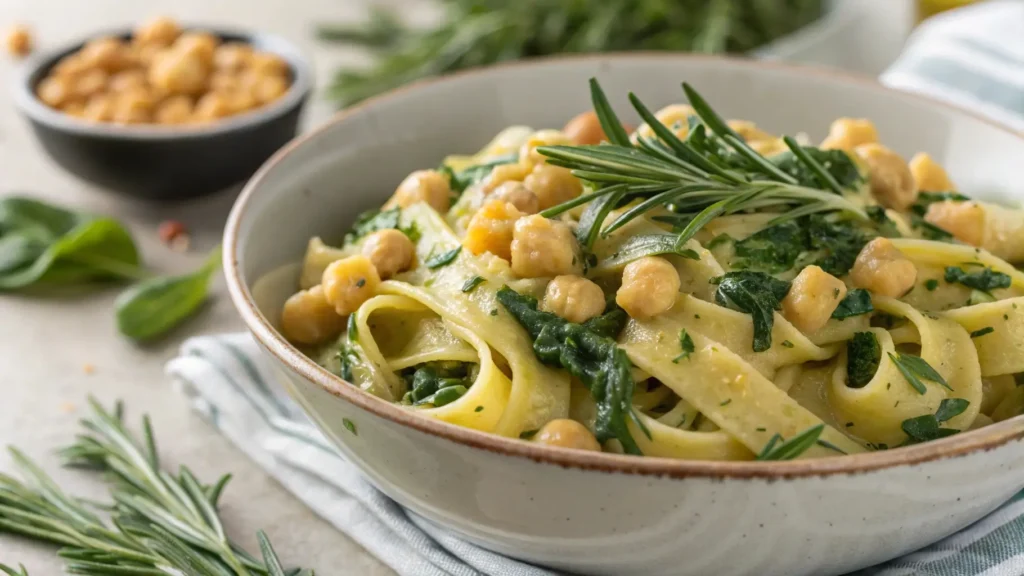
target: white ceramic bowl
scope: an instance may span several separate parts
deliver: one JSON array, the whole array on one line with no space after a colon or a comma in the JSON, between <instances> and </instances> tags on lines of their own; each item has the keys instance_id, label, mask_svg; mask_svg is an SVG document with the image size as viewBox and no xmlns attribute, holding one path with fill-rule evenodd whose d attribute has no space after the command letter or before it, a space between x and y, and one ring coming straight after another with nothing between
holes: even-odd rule
<instances>
[{"instance_id":1,"label":"white ceramic bowl","mask_svg":"<svg viewBox=\"0 0 1024 576\"><path fill-rule=\"evenodd\" d=\"M274 330L279 305L295 286L295 276L277 277L254 300L252 285L269 272L300 259L310 235L338 240L358 212L381 204L410 170L435 166L445 154L474 151L511 123L554 128L589 106L587 79L596 75L625 119L636 124L624 100L632 89L652 108L682 100L681 81L693 83L724 116L753 120L772 133L806 131L817 140L836 116L871 117L878 125L883 141L906 155L923 149L942 162L965 191L988 197L1024 198L1024 181L1018 176L1024 138L975 116L917 96L891 91L869 81L804 68L715 58L662 55L627 55L558 59L486 69L414 85L363 103L280 151L247 185L230 216L225 235L226 272L231 295L246 324L281 373L281 382L346 457L359 466L378 488L417 514L487 548L534 563L585 574L730 575L788 576L838 574L886 560L937 540L984 516L1024 486L1024 419L1019 418L933 443L861 455L795 462L697 462L568 451L497 437L423 418L362 392L315 365ZM355 435L342 424L346 419L355 424Z\"/></svg>"}]
</instances>

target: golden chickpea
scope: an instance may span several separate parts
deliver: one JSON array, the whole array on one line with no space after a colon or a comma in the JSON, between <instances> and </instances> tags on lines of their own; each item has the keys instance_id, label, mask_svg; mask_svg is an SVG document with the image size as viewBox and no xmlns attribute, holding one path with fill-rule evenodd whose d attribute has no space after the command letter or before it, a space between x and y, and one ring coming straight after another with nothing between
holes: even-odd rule
<instances>
[{"instance_id":1,"label":"golden chickpea","mask_svg":"<svg viewBox=\"0 0 1024 576\"><path fill-rule=\"evenodd\" d=\"M172 44L181 33L181 29L177 22L170 18L166 17L158 17L144 24L135 30L133 37L133 42L140 44L153 44L161 46L168 46Z\"/></svg>"},{"instance_id":2,"label":"golden chickpea","mask_svg":"<svg viewBox=\"0 0 1024 576\"><path fill-rule=\"evenodd\" d=\"M511 247L513 239L515 222L525 215L512 204L498 199L494 199L489 201L474 214L469 223L466 234L463 240L463 246L473 254L478 255L488 252L507 261L511 260Z\"/></svg>"},{"instance_id":3,"label":"golden chickpea","mask_svg":"<svg viewBox=\"0 0 1024 576\"><path fill-rule=\"evenodd\" d=\"M582 183L566 168L544 164L538 164L522 183L538 197L540 211L576 198L583 192Z\"/></svg>"},{"instance_id":4,"label":"golden chickpea","mask_svg":"<svg viewBox=\"0 0 1024 576\"><path fill-rule=\"evenodd\" d=\"M601 125L597 115L593 110L588 110L571 119L564 127L563 131L569 139L573 145L596 145L608 139Z\"/></svg>"},{"instance_id":5,"label":"golden chickpea","mask_svg":"<svg viewBox=\"0 0 1024 576\"><path fill-rule=\"evenodd\" d=\"M69 78L60 76L52 76L44 79L40 82L37 88L37 95L43 102L52 107L57 108L73 98L73 89L72 82Z\"/></svg>"},{"instance_id":6,"label":"golden chickpea","mask_svg":"<svg viewBox=\"0 0 1024 576\"><path fill-rule=\"evenodd\" d=\"M580 273L583 269L576 240L568 226L561 222L547 219L539 215L531 215L519 219L515 222L511 247L511 267L514 273L522 278L535 278Z\"/></svg>"},{"instance_id":7,"label":"golden chickpea","mask_svg":"<svg viewBox=\"0 0 1024 576\"><path fill-rule=\"evenodd\" d=\"M193 115L193 120L200 122L211 122L230 115L231 113L231 106L227 99L222 94L215 92L210 92L201 96L198 100L195 107Z\"/></svg>"},{"instance_id":8,"label":"golden chickpea","mask_svg":"<svg viewBox=\"0 0 1024 576\"><path fill-rule=\"evenodd\" d=\"M749 143L770 140L774 139L774 136L765 132L759 128L752 122L744 120L728 120L727 125L742 138L745 142Z\"/></svg>"},{"instance_id":9,"label":"golden chickpea","mask_svg":"<svg viewBox=\"0 0 1024 576\"><path fill-rule=\"evenodd\" d=\"M162 101L157 107L154 113L154 119L158 124L171 125L178 125L188 123L192 120L193 108L192 101L188 96L182 95L175 95Z\"/></svg>"},{"instance_id":10,"label":"golden chickpea","mask_svg":"<svg viewBox=\"0 0 1024 576\"><path fill-rule=\"evenodd\" d=\"M206 86L208 74L208 68L198 55L173 51L168 51L160 55L153 63L148 72L148 81L154 86L170 94L194 94L202 91Z\"/></svg>"},{"instance_id":11,"label":"golden chickpea","mask_svg":"<svg viewBox=\"0 0 1024 576\"><path fill-rule=\"evenodd\" d=\"M251 46L247 44L239 42L228 42L221 45L214 50L213 61L216 69L229 72L237 72L248 66L253 56L253 50Z\"/></svg>"},{"instance_id":12,"label":"golden chickpea","mask_svg":"<svg viewBox=\"0 0 1024 576\"><path fill-rule=\"evenodd\" d=\"M874 143L857 146L854 151L864 162L868 167L871 192L877 201L885 207L901 211L908 209L916 200L918 196L918 190L911 172L903 157L882 145Z\"/></svg>"},{"instance_id":13,"label":"golden chickpea","mask_svg":"<svg viewBox=\"0 0 1024 576\"><path fill-rule=\"evenodd\" d=\"M322 286L317 286L301 291L288 298L283 307L281 315L281 332L289 341L308 345L323 343L339 334L344 328L346 321L344 317L338 315L332 305L327 301Z\"/></svg>"},{"instance_id":14,"label":"golden chickpea","mask_svg":"<svg viewBox=\"0 0 1024 576\"><path fill-rule=\"evenodd\" d=\"M262 104L267 104L281 97L288 91L289 85L286 79L280 76L264 76L257 79L252 89L252 92L258 102Z\"/></svg>"},{"instance_id":15,"label":"golden chickpea","mask_svg":"<svg viewBox=\"0 0 1024 576\"><path fill-rule=\"evenodd\" d=\"M215 51L220 41L216 36L207 32L187 32L179 36L172 46L172 50L183 53L192 54L198 56L202 62L208 66L212 66Z\"/></svg>"},{"instance_id":16,"label":"golden chickpea","mask_svg":"<svg viewBox=\"0 0 1024 576\"><path fill-rule=\"evenodd\" d=\"M850 276L854 285L880 295L895 298L903 295L912 288L917 277L917 270L913 263L908 259L888 239L879 237L866 244L857 257Z\"/></svg>"},{"instance_id":17,"label":"golden chickpea","mask_svg":"<svg viewBox=\"0 0 1024 576\"><path fill-rule=\"evenodd\" d=\"M447 212L453 195L448 178L436 170L420 170L412 173L403 180L390 200L385 204L384 208L389 209L397 207L405 208L419 202L425 202L438 212L443 213Z\"/></svg>"},{"instance_id":18,"label":"golden chickpea","mask_svg":"<svg viewBox=\"0 0 1024 576\"><path fill-rule=\"evenodd\" d=\"M381 281L378 273L372 262L364 255L355 255L333 262L325 269L322 279L322 285L326 299L334 308L337 314L344 316L355 312L360 306L374 295Z\"/></svg>"},{"instance_id":19,"label":"golden chickpea","mask_svg":"<svg viewBox=\"0 0 1024 576\"><path fill-rule=\"evenodd\" d=\"M244 89L242 83L238 75L230 72L218 71L214 71L210 76L208 86L210 90L221 92L235 91ZM249 85L246 89L252 89Z\"/></svg>"},{"instance_id":20,"label":"golden chickpea","mask_svg":"<svg viewBox=\"0 0 1024 576\"><path fill-rule=\"evenodd\" d=\"M51 75L55 76L68 78L76 76L82 73L90 68L79 55L77 52L64 57L57 63L51 71Z\"/></svg>"},{"instance_id":21,"label":"golden chickpea","mask_svg":"<svg viewBox=\"0 0 1024 576\"><path fill-rule=\"evenodd\" d=\"M839 118L832 123L829 134L820 146L824 149L839 149L850 152L859 145L878 143L878 133L873 123L867 119L845 118Z\"/></svg>"},{"instance_id":22,"label":"golden chickpea","mask_svg":"<svg viewBox=\"0 0 1024 576\"><path fill-rule=\"evenodd\" d=\"M550 446L580 450L601 451L601 447L596 438L583 424L571 419L556 419L545 424L533 438L534 442Z\"/></svg>"},{"instance_id":23,"label":"golden chickpea","mask_svg":"<svg viewBox=\"0 0 1024 576\"><path fill-rule=\"evenodd\" d=\"M539 200L536 195L520 182L509 181L497 187L491 195L491 198L510 203L514 206L521 212L525 214L536 214L539 210Z\"/></svg>"},{"instance_id":24,"label":"golden chickpea","mask_svg":"<svg viewBox=\"0 0 1024 576\"><path fill-rule=\"evenodd\" d=\"M61 108L61 111L71 116L78 117L84 117L86 103L82 100L74 100L65 103Z\"/></svg>"},{"instance_id":25,"label":"golden chickpea","mask_svg":"<svg viewBox=\"0 0 1024 576\"><path fill-rule=\"evenodd\" d=\"M659 110L655 115L658 120L672 131L679 139L684 139L688 136L689 130L689 117L694 115L694 109L688 105L682 104L673 104ZM631 136L631 141L635 144L639 144L639 137L654 138L655 134L653 130L648 124L644 123Z\"/></svg>"},{"instance_id":26,"label":"golden chickpea","mask_svg":"<svg viewBox=\"0 0 1024 576\"><path fill-rule=\"evenodd\" d=\"M811 265L804 268L793 281L790 290L781 303L783 316L801 331L807 333L816 331L824 326L847 293L847 288L843 282L815 265Z\"/></svg>"},{"instance_id":27,"label":"golden chickpea","mask_svg":"<svg viewBox=\"0 0 1024 576\"><path fill-rule=\"evenodd\" d=\"M99 68L95 68L84 73L77 77L74 82L73 92L75 97L82 98L88 98L95 94L105 91L107 87L109 76L107 72Z\"/></svg>"},{"instance_id":28,"label":"golden chickpea","mask_svg":"<svg viewBox=\"0 0 1024 576\"><path fill-rule=\"evenodd\" d=\"M616 294L616 301L633 319L648 319L668 311L674 304L680 289L681 283L677 270L669 261L663 258L647 256L627 264L623 271L622 284Z\"/></svg>"},{"instance_id":29,"label":"golden chickpea","mask_svg":"<svg viewBox=\"0 0 1024 576\"><path fill-rule=\"evenodd\" d=\"M258 107L259 103L256 99L249 91L239 90L220 91L229 108L231 114L238 114Z\"/></svg>"},{"instance_id":30,"label":"golden chickpea","mask_svg":"<svg viewBox=\"0 0 1024 576\"><path fill-rule=\"evenodd\" d=\"M16 25L11 28L6 37L6 47L9 54L19 57L23 57L27 55L32 51L33 43L31 34L25 26L21 25Z\"/></svg>"},{"instance_id":31,"label":"golden chickpea","mask_svg":"<svg viewBox=\"0 0 1024 576\"><path fill-rule=\"evenodd\" d=\"M956 189L945 170L926 153L918 153L910 160L909 167L915 183L919 191L936 192L951 191Z\"/></svg>"},{"instance_id":32,"label":"golden chickpea","mask_svg":"<svg viewBox=\"0 0 1024 576\"><path fill-rule=\"evenodd\" d=\"M134 90L117 95L114 101L113 108L112 121L118 123L133 124L150 122L155 101L151 94L144 90Z\"/></svg>"},{"instance_id":33,"label":"golden chickpea","mask_svg":"<svg viewBox=\"0 0 1024 576\"><path fill-rule=\"evenodd\" d=\"M370 260L377 271L381 279L387 279L410 268L415 255L415 246L406 234L394 229L378 230L368 236L362 248L362 254Z\"/></svg>"},{"instance_id":34,"label":"golden chickpea","mask_svg":"<svg viewBox=\"0 0 1024 576\"><path fill-rule=\"evenodd\" d=\"M952 234L955 238L973 246L981 247L984 240L986 218L984 207L974 202L941 201L930 204L924 218L928 222Z\"/></svg>"},{"instance_id":35,"label":"golden chickpea","mask_svg":"<svg viewBox=\"0 0 1024 576\"><path fill-rule=\"evenodd\" d=\"M289 72L289 66L283 59L275 54L264 52L254 52L249 57L249 69L259 76L279 76L286 77Z\"/></svg>"},{"instance_id":36,"label":"golden chickpea","mask_svg":"<svg viewBox=\"0 0 1024 576\"><path fill-rule=\"evenodd\" d=\"M119 72L110 77L108 85L109 90L113 92L123 92L138 89L142 89L147 87L147 81L145 71L138 69L132 69Z\"/></svg>"},{"instance_id":37,"label":"golden chickpea","mask_svg":"<svg viewBox=\"0 0 1024 576\"><path fill-rule=\"evenodd\" d=\"M91 40L85 44L78 54L84 65L93 68L99 68L108 72L115 72L125 67L128 62L128 53L126 47L122 41L113 37L102 37Z\"/></svg>"},{"instance_id":38,"label":"golden chickpea","mask_svg":"<svg viewBox=\"0 0 1024 576\"><path fill-rule=\"evenodd\" d=\"M132 44L129 49L129 58L138 66L149 67L161 56L169 50L166 47L158 44Z\"/></svg>"},{"instance_id":39,"label":"golden chickpea","mask_svg":"<svg viewBox=\"0 0 1024 576\"><path fill-rule=\"evenodd\" d=\"M108 122L112 120L114 112L114 98L105 94L97 94L88 100L83 111L83 117L88 120L96 122Z\"/></svg>"},{"instance_id":40,"label":"golden chickpea","mask_svg":"<svg viewBox=\"0 0 1024 576\"><path fill-rule=\"evenodd\" d=\"M521 146L519 152L519 162L531 166L545 163L547 158L535 150L542 146L565 145L572 144L567 136L558 130L548 130L541 130L531 134L525 142Z\"/></svg>"},{"instance_id":41,"label":"golden chickpea","mask_svg":"<svg viewBox=\"0 0 1024 576\"><path fill-rule=\"evenodd\" d=\"M571 322L582 323L603 313L606 304L604 293L598 285L591 281L580 276L570 275L557 276L547 285L541 308Z\"/></svg>"},{"instance_id":42,"label":"golden chickpea","mask_svg":"<svg viewBox=\"0 0 1024 576\"><path fill-rule=\"evenodd\" d=\"M483 182L483 190L488 193L493 191L501 185L507 182L522 182L530 173L532 169L529 164L517 162L517 163L500 164L493 167L490 173Z\"/></svg>"}]
</instances>

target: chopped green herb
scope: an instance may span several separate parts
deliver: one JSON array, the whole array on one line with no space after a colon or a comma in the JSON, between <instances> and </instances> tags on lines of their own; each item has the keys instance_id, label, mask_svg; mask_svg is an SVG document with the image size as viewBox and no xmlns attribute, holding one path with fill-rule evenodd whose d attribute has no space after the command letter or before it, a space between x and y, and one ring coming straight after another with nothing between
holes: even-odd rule
<instances>
[{"instance_id":1,"label":"chopped green herb","mask_svg":"<svg viewBox=\"0 0 1024 576\"><path fill-rule=\"evenodd\" d=\"M677 363L681 360L686 359L695 351L695 346L691 338L685 329L681 329L679 336L679 340L682 352L672 360L673 363Z\"/></svg>"},{"instance_id":2,"label":"chopped green herb","mask_svg":"<svg viewBox=\"0 0 1024 576\"><path fill-rule=\"evenodd\" d=\"M971 332L970 335L971 339L984 336L991 333L995 331L993 327L989 326Z\"/></svg>"},{"instance_id":3,"label":"chopped green herb","mask_svg":"<svg viewBox=\"0 0 1024 576\"><path fill-rule=\"evenodd\" d=\"M854 426L854 422L847 422L846 424L845 422L845 427L849 428Z\"/></svg>"},{"instance_id":4,"label":"chopped green herb","mask_svg":"<svg viewBox=\"0 0 1024 576\"><path fill-rule=\"evenodd\" d=\"M794 348L794 344L790 341L788 340L784 340L780 345L786 348Z\"/></svg>"},{"instance_id":5,"label":"chopped green herb","mask_svg":"<svg viewBox=\"0 0 1024 576\"><path fill-rule=\"evenodd\" d=\"M939 281L936 279L930 279L925 282L925 286L928 291L932 291L936 290L939 285Z\"/></svg>"},{"instance_id":6,"label":"chopped green herb","mask_svg":"<svg viewBox=\"0 0 1024 576\"><path fill-rule=\"evenodd\" d=\"M484 406L480 405L482 406L477 406L474 410L474 412L480 412L484 410Z\"/></svg>"},{"instance_id":7,"label":"chopped green herb","mask_svg":"<svg viewBox=\"0 0 1024 576\"><path fill-rule=\"evenodd\" d=\"M442 166L441 171L448 174L452 190L461 195L466 189L484 180L491 172L494 167L500 165L514 163L518 161L518 152L513 152L502 156L498 156L487 162L467 167L457 172L453 171L446 166Z\"/></svg>"},{"instance_id":8,"label":"chopped green herb","mask_svg":"<svg viewBox=\"0 0 1024 576\"><path fill-rule=\"evenodd\" d=\"M353 313L349 315L347 323L347 334L348 340L354 343L358 342L358 328L356 320L356 314Z\"/></svg>"},{"instance_id":9,"label":"chopped green herb","mask_svg":"<svg viewBox=\"0 0 1024 576\"><path fill-rule=\"evenodd\" d=\"M927 389L923 381L932 381L952 391L952 389L942 376L929 365L923 358L913 355L900 353L894 354L890 352L887 354L910 385L920 394L925 394Z\"/></svg>"},{"instance_id":10,"label":"chopped green herb","mask_svg":"<svg viewBox=\"0 0 1024 576\"><path fill-rule=\"evenodd\" d=\"M847 343L847 386L853 388L861 388L865 386L874 378L881 361L881 347L874 333L870 332L856 332Z\"/></svg>"},{"instance_id":11,"label":"chopped green herb","mask_svg":"<svg viewBox=\"0 0 1024 576\"><path fill-rule=\"evenodd\" d=\"M763 427L760 427L756 428L756 431L761 432L766 432L767 430L767 429Z\"/></svg>"},{"instance_id":12,"label":"chopped green herb","mask_svg":"<svg viewBox=\"0 0 1024 576\"><path fill-rule=\"evenodd\" d=\"M849 454L833 444L829 442L824 440L818 439L816 442L818 445L834 451L844 455Z\"/></svg>"},{"instance_id":13,"label":"chopped green herb","mask_svg":"<svg viewBox=\"0 0 1024 576\"><path fill-rule=\"evenodd\" d=\"M932 203L950 200L960 202L969 201L970 198L956 192L925 192L923 191L919 193L916 201L911 207L911 211L918 216L924 216L928 208Z\"/></svg>"},{"instance_id":14,"label":"chopped green herb","mask_svg":"<svg viewBox=\"0 0 1024 576\"><path fill-rule=\"evenodd\" d=\"M719 278L718 287L715 293L716 303L751 315L753 323L753 351L762 352L771 348L771 334L774 323L774 312L780 309L782 300L790 289L791 283L779 280L762 272L744 271L728 272Z\"/></svg>"},{"instance_id":15,"label":"chopped green herb","mask_svg":"<svg viewBox=\"0 0 1024 576\"><path fill-rule=\"evenodd\" d=\"M720 403L720 406L723 407L731 403L732 401L732 399L726 399Z\"/></svg>"},{"instance_id":16,"label":"chopped green herb","mask_svg":"<svg viewBox=\"0 0 1024 576\"><path fill-rule=\"evenodd\" d=\"M735 239L728 234L724 233L715 236L712 240L707 243L706 247L710 250L724 244L735 242Z\"/></svg>"},{"instance_id":17,"label":"chopped green herb","mask_svg":"<svg viewBox=\"0 0 1024 576\"><path fill-rule=\"evenodd\" d=\"M356 283L356 287L361 288L365 286L366 282L365 278L360 278Z\"/></svg>"},{"instance_id":18,"label":"chopped green herb","mask_svg":"<svg viewBox=\"0 0 1024 576\"><path fill-rule=\"evenodd\" d=\"M1008 314L1004 314L1003 316L1004 320L1008 320L1009 318Z\"/></svg>"},{"instance_id":19,"label":"chopped green herb","mask_svg":"<svg viewBox=\"0 0 1024 576\"><path fill-rule=\"evenodd\" d=\"M763 461L791 460L801 455L815 444L824 430L824 424L820 424L802 432L790 440L786 441L777 433L770 439L756 459Z\"/></svg>"},{"instance_id":20,"label":"chopped green herb","mask_svg":"<svg viewBox=\"0 0 1024 576\"><path fill-rule=\"evenodd\" d=\"M699 314L694 314L694 318L699 320L701 318Z\"/></svg>"},{"instance_id":21,"label":"chopped green herb","mask_svg":"<svg viewBox=\"0 0 1024 576\"><path fill-rule=\"evenodd\" d=\"M496 316L498 315L498 311L497 309L493 309L490 311L490 315L492 316Z\"/></svg>"},{"instance_id":22,"label":"chopped green herb","mask_svg":"<svg viewBox=\"0 0 1024 576\"><path fill-rule=\"evenodd\" d=\"M415 405L424 405L428 404L439 407L457 400L471 387L479 372L479 366L473 363L450 361L426 362L403 370L398 375L405 383L408 390L404 403Z\"/></svg>"},{"instance_id":23,"label":"chopped green herb","mask_svg":"<svg viewBox=\"0 0 1024 576\"><path fill-rule=\"evenodd\" d=\"M348 431L354 435L358 436L356 425L352 421L347 418L342 418L343 425Z\"/></svg>"},{"instance_id":24,"label":"chopped green herb","mask_svg":"<svg viewBox=\"0 0 1024 576\"><path fill-rule=\"evenodd\" d=\"M526 440L532 439L536 435L539 430L537 429L530 430L524 431L519 434L519 438Z\"/></svg>"},{"instance_id":25,"label":"chopped green herb","mask_svg":"<svg viewBox=\"0 0 1024 576\"><path fill-rule=\"evenodd\" d=\"M476 289L480 285L486 281L483 277L479 276L474 276L466 281L463 285L461 289L462 293L469 293Z\"/></svg>"},{"instance_id":26,"label":"chopped green herb","mask_svg":"<svg viewBox=\"0 0 1024 576\"><path fill-rule=\"evenodd\" d=\"M841 292L841 289L839 288L834 288L833 291L833 299L838 299Z\"/></svg>"},{"instance_id":27,"label":"chopped green herb","mask_svg":"<svg viewBox=\"0 0 1024 576\"><path fill-rule=\"evenodd\" d=\"M414 242L418 241L420 234L415 224L406 227L400 226L400 216L401 212L399 208L387 210L372 210L362 213L358 216L350 232L345 236L344 244L349 245L370 234L379 230L396 229L402 232Z\"/></svg>"},{"instance_id":28,"label":"chopped green herb","mask_svg":"<svg viewBox=\"0 0 1024 576\"><path fill-rule=\"evenodd\" d=\"M851 289L832 313L831 317L837 319L843 319L873 312L874 310L870 294L866 289Z\"/></svg>"},{"instance_id":29,"label":"chopped green herb","mask_svg":"<svg viewBox=\"0 0 1024 576\"><path fill-rule=\"evenodd\" d=\"M934 415L928 414L902 421L901 427L908 437L906 444L914 444L933 440L957 434L959 430L940 427L941 424L964 412L969 407L969 401L962 399L955 398L942 400L938 409Z\"/></svg>"},{"instance_id":30,"label":"chopped green herb","mask_svg":"<svg viewBox=\"0 0 1024 576\"><path fill-rule=\"evenodd\" d=\"M979 272L968 273L960 267L950 266L945 269L945 281L951 283L959 283L973 289L988 293L996 289L1008 288L1011 284L1011 277L1004 273L994 271L992 268L985 268Z\"/></svg>"},{"instance_id":31,"label":"chopped green herb","mask_svg":"<svg viewBox=\"0 0 1024 576\"><path fill-rule=\"evenodd\" d=\"M447 265L454 261L462 250L462 246L459 246L454 249L428 258L424 263L425 266L430 269L437 269Z\"/></svg>"}]
</instances>

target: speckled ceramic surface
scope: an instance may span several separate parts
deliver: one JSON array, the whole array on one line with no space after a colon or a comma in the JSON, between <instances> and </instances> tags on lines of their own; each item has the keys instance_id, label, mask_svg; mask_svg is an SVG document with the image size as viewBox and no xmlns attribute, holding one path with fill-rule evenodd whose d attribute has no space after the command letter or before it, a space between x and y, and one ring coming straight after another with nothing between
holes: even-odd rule
<instances>
[{"instance_id":1,"label":"speckled ceramic surface","mask_svg":"<svg viewBox=\"0 0 1024 576\"><path fill-rule=\"evenodd\" d=\"M382 490L413 511L488 548L535 563L585 574L817 576L842 573L889 559L948 535L986 514L1024 486L1024 421L1019 418L940 441L896 450L820 460L777 463L687 462L560 450L497 437L420 418L344 383L301 355L273 330L277 310L291 286L267 290L255 301L250 290L257 278L299 259L311 234L337 241L358 212L380 204L410 170L436 165L446 153L472 152L508 124L556 127L589 105L586 79L596 75L620 112L626 112L625 96L631 89L653 108L682 100L680 81L693 83L726 116L751 119L773 133L806 132L818 140L837 116L863 116L876 121L882 140L902 154L925 150L944 163L964 191L986 198L1024 199L1018 164L1024 153L1024 138L973 116L922 98L889 91L872 82L812 70L713 58L636 55L554 60L491 69L409 87L351 109L326 126L280 151L249 183L235 207L225 233L226 269L231 295L244 320L282 374L281 381L337 446ZM356 423L357 435L344 428L344 418Z\"/></svg>"}]
</instances>

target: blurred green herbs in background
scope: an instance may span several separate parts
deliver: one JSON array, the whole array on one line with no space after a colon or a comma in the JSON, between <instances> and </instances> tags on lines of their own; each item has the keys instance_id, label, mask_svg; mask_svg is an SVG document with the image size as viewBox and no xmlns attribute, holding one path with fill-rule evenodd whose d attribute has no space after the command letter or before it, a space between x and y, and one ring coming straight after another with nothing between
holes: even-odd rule
<instances>
[{"instance_id":1,"label":"blurred green herbs in background","mask_svg":"<svg viewBox=\"0 0 1024 576\"><path fill-rule=\"evenodd\" d=\"M437 27L420 29L406 26L397 13L385 8L375 7L367 21L356 26L322 25L317 34L323 40L364 47L378 57L369 68L345 68L336 72L327 95L343 107L415 80L497 62L556 54L645 50L714 53L750 51L809 24L822 17L825 0L442 0L444 15Z\"/></svg>"}]
</instances>

